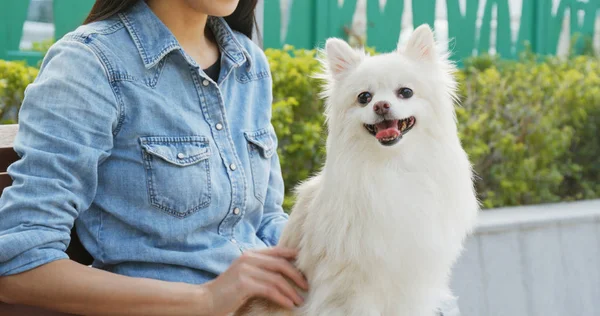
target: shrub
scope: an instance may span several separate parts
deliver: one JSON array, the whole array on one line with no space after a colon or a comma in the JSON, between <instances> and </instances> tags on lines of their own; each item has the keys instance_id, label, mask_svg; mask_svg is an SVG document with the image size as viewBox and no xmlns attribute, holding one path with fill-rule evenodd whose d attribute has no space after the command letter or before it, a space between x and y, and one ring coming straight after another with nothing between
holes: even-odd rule
<instances>
[{"instance_id":1,"label":"shrub","mask_svg":"<svg viewBox=\"0 0 600 316\"><path fill-rule=\"evenodd\" d=\"M477 182L478 192L486 207L528 204L600 197L600 187L598 183L600 172L599 164L600 140L598 133L600 115L599 60L592 57L579 56L565 60L554 57L547 58L541 63L535 61L539 57L530 56L517 62L502 63L498 68L494 62L478 70L473 68L465 70L461 76L462 107L457 110L460 126L461 138L480 178Z\"/></svg>"},{"instance_id":2,"label":"shrub","mask_svg":"<svg viewBox=\"0 0 600 316\"><path fill-rule=\"evenodd\" d=\"M561 185L560 195L566 199L588 199L600 196L600 60L580 56L572 59L565 63L548 63L559 73L564 74L557 83L560 87L557 91L556 102L563 105L564 124L574 127L574 133L565 162L571 167L564 173L565 178Z\"/></svg>"},{"instance_id":3,"label":"shrub","mask_svg":"<svg viewBox=\"0 0 600 316\"><path fill-rule=\"evenodd\" d=\"M50 38L45 40L37 42L32 43L32 46L31 51L39 52L43 55L41 56L45 56L48 51L55 42L55 38Z\"/></svg>"},{"instance_id":4,"label":"shrub","mask_svg":"<svg viewBox=\"0 0 600 316\"><path fill-rule=\"evenodd\" d=\"M479 196L485 208L592 198L600 198L600 60L592 56L573 56L568 59L544 58L524 53L519 61L507 61L488 56L466 60L464 68L457 73L460 84L461 105L457 107L460 137L478 176L476 183ZM267 49L266 53L270 63L273 80L273 124L279 138L279 152L286 189L285 207L288 211L293 203L292 190L296 184L317 172L324 161L324 146L326 134L323 115L323 101L319 98L320 82L311 76L319 69L314 50L295 49L287 45L281 50ZM34 78L38 71L23 64L0 61L0 109L15 108L21 103L24 89Z\"/></svg>"},{"instance_id":5,"label":"shrub","mask_svg":"<svg viewBox=\"0 0 600 316\"><path fill-rule=\"evenodd\" d=\"M273 81L273 124L277 134L279 142L278 153L280 157L284 181L286 185L286 191L289 193L293 186L300 181L305 179L318 169L324 159L324 146L325 136L323 112L323 102L318 96L320 89L319 80L312 78L320 66L315 57L316 52L312 50L294 49L290 46L286 46L282 50L268 49L265 52L269 60ZM284 208L289 210L293 203L293 195L289 194L285 198Z\"/></svg>"},{"instance_id":6,"label":"shrub","mask_svg":"<svg viewBox=\"0 0 600 316\"><path fill-rule=\"evenodd\" d=\"M22 102L25 89L29 83L30 83L34 80L38 73L37 68L29 67L23 62L13 62L0 60L0 122L5 123L15 123L17 119L18 109Z\"/></svg>"}]
</instances>

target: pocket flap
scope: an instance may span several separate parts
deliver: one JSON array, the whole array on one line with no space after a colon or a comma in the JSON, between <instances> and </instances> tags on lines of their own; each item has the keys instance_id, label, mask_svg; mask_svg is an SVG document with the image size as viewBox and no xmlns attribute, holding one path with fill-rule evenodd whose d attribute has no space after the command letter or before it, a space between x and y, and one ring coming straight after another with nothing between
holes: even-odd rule
<instances>
[{"instance_id":1,"label":"pocket flap","mask_svg":"<svg viewBox=\"0 0 600 316\"><path fill-rule=\"evenodd\" d=\"M140 142L142 147L147 153L160 158L170 163L180 166L189 166L208 158L211 154L208 140L206 137L198 136L189 136L185 137L141 137Z\"/></svg>"},{"instance_id":2,"label":"pocket flap","mask_svg":"<svg viewBox=\"0 0 600 316\"><path fill-rule=\"evenodd\" d=\"M276 142L270 130L271 129L262 129L257 131L251 132L246 132L244 133L247 140L252 144L259 148L262 156L265 158L269 158L275 153L276 147Z\"/></svg>"}]
</instances>

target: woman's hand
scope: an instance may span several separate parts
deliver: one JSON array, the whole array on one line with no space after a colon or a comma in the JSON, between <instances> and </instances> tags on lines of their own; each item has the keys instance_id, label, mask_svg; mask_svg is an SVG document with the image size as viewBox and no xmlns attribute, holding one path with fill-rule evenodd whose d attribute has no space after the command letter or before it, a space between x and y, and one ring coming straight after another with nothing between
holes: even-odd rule
<instances>
[{"instance_id":1,"label":"woman's hand","mask_svg":"<svg viewBox=\"0 0 600 316\"><path fill-rule=\"evenodd\" d=\"M303 303L303 299L286 279L290 279L299 287L304 290L308 290L308 284L303 275L288 261L296 258L297 250L279 247L274 247L268 249L246 252L230 266L227 270L214 280L205 284L212 298L212 315L225 315L236 310L250 298L255 297L262 297L270 300L286 308L292 308Z\"/></svg>"}]
</instances>

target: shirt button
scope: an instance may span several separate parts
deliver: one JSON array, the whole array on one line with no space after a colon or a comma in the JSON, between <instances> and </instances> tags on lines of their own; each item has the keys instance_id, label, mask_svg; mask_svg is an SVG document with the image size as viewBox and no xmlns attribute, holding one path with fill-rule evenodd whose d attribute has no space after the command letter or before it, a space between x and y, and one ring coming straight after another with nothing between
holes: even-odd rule
<instances>
[{"instance_id":1,"label":"shirt button","mask_svg":"<svg viewBox=\"0 0 600 316\"><path fill-rule=\"evenodd\" d=\"M182 159L186 157L185 156L183 153L178 153L177 156L178 159Z\"/></svg>"},{"instance_id":2,"label":"shirt button","mask_svg":"<svg viewBox=\"0 0 600 316\"><path fill-rule=\"evenodd\" d=\"M217 123L215 127L216 127L217 130L222 130L223 129L223 125L221 123Z\"/></svg>"},{"instance_id":3,"label":"shirt button","mask_svg":"<svg viewBox=\"0 0 600 316\"><path fill-rule=\"evenodd\" d=\"M231 242L235 244L238 242L236 240L232 238L231 241Z\"/></svg>"},{"instance_id":4,"label":"shirt button","mask_svg":"<svg viewBox=\"0 0 600 316\"><path fill-rule=\"evenodd\" d=\"M240 209L236 207L235 209L234 207L233 213L236 215L240 214Z\"/></svg>"},{"instance_id":5,"label":"shirt button","mask_svg":"<svg viewBox=\"0 0 600 316\"><path fill-rule=\"evenodd\" d=\"M204 86L208 86L209 85L209 81L205 79L202 81L202 83Z\"/></svg>"},{"instance_id":6,"label":"shirt button","mask_svg":"<svg viewBox=\"0 0 600 316\"><path fill-rule=\"evenodd\" d=\"M233 162L232 164L230 164L229 168L233 171L234 171L238 168L237 167Z\"/></svg>"}]
</instances>

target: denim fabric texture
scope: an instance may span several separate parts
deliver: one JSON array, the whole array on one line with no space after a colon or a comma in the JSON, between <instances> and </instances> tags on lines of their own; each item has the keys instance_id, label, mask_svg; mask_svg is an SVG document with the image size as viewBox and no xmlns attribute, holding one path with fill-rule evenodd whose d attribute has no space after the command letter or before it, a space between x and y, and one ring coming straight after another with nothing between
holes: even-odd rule
<instances>
[{"instance_id":1,"label":"denim fabric texture","mask_svg":"<svg viewBox=\"0 0 600 316\"><path fill-rule=\"evenodd\" d=\"M219 82L214 82L182 48L174 36L142 0L132 9L107 20L82 26L57 42L49 51L42 64L38 78L28 88L19 116L19 130L14 147L21 159L8 168L14 184L5 190L0 200L0 276L15 274L67 257L65 251L70 241L70 231L75 222L81 242L94 258L94 267L124 275L199 284L210 280L225 270L243 251L275 245L288 218L282 208L284 188L277 151L278 141L271 122L272 84L268 62L262 50L244 35L231 30L223 19L210 17L208 23L222 52Z\"/></svg>"}]
</instances>

